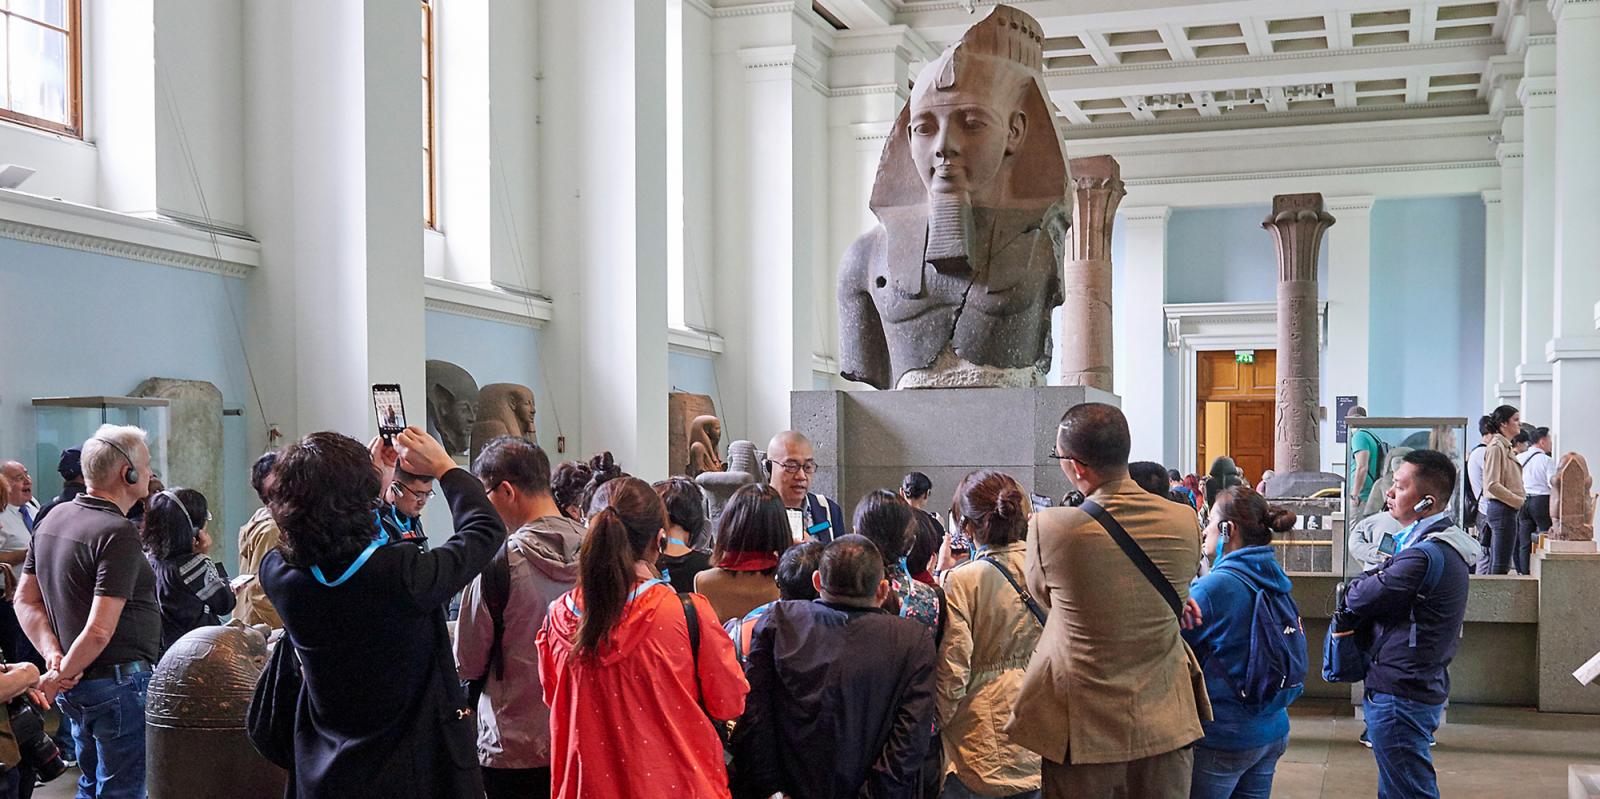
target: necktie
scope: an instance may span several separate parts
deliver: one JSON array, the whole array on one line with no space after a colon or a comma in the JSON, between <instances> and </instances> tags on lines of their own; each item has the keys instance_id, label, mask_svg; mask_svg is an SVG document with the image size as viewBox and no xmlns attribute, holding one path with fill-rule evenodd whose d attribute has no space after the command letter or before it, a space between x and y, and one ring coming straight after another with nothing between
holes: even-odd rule
<instances>
[{"instance_id":1,"label":"necktie","mask_svg":"<svg viewBox=\"0 0 1600 799\"><path fill-rule=\"evenodd\" d=\"M21 515L23 519L25 527L30 534L34 531L34 521L27 505L22 505L20 508Z\"/></svg>"}]
</instances>

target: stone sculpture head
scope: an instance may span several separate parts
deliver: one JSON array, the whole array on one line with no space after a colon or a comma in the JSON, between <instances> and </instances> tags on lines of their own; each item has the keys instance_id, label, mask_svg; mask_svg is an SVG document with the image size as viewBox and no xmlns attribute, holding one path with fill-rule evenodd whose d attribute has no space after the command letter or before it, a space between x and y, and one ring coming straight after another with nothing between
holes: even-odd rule
<instances>
[{"instance_id":1,"label":"stone sculpture head","mask_svg":"<svg viewBox=\"0 0 1600 799\"><path fill-rule=\"evenodd\" d=\"M906 107L900 113L885 148L870 205L880 219L897 209L915 208L928 216L927 261L943 271L963 271L985 261L988 242L974 242L972 208L1044 209L1057 204L1069 216L1072 202L1065 153L1042 81L1044 35L1038 21L1013 7L998 6L920 72Z\"/></svg>"},{"instance_id":2,"label":"stone sculpture head","mask_svg":"<svg viewBox=\"0 0 1600 799\"><path fill-rule=\"evenodd\" d=\"M494 421L503 425L506 431L503 435L512 435L533 440L535 432L536 403L532 390L526 386L507 383L492 383L480 388L475 419L480 423Z\"/></svg>"},{"instance_id":3,"label":"stone sculpture head","mask_svg":"<svg viewBox=\"0 0 1600 799\"><path fill-rule=\"evenodd\" d=\"M478 387L474 378L462 367L443 360L427 360L426 365L426 395L428 431L435 436L452 456L465 453L470 442L470 432L477 415Z\"/></svg>"},{"instance_id":4,"label":"stone sculpture head","mask_svg":"<svg viewBox=\"0 0 1600 799\"><path fill-rule=\"evenodd\" d=\"M701 444L709 449L713 453L717 452L721 434L721 422L716 416L702 415L693 419L690 423L688 432L691 445Z\"/></svg>"}]
</instances>

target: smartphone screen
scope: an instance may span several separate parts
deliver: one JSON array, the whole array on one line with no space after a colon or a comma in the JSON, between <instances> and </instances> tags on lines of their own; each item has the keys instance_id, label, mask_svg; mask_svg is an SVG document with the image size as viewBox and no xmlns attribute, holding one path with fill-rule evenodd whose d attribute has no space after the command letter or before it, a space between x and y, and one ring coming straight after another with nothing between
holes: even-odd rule
<instances>
[{"instance_id":1,"label":"smartphone screen","mask_svg":"<svg viewBox=\"0 0 1600 799\"><path fill-rule=\"evenodd\" d=\"M407 426L400 387L398 384L377 384L372 387L373 400L379 432L385 435L392 435L401 431Z\"/></svg>"}]
</instances>

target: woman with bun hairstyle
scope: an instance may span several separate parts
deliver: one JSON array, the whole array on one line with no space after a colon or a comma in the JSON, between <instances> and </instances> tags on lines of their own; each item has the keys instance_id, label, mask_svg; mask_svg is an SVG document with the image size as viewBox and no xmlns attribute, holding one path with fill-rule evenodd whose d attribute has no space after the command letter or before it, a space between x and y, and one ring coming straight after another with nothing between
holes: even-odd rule
<instances>
[{"instance_id":1,"label":"woman with bun hairstyle","mask_svg":"<svg viewBox=\"0 0 1600 799\"><path fill-rule=\"evenodd\" d=\"M732 646L707 599L696 594L679 594L653 572L668 519L663 503L649 484L631 476L609 480L596 491L588 532L580 548L578 586L554 602L536 639L543 699L551 709L552 795L558 799L599 799L668 796L689 799L726 799L730 796L721 741L711 719L728 720L740 717L749 688ZM691 651L688 606L693 608L698 631L698 651Z\"/></svg>"},{"instance_id":2,"label":"woman with bun hairstyle","mask_svg":"<svg viewBox=\"0 0 1600 799\"><path fill-rule=\"evenodd\" d=\"M1202 625L1182 633L1202 664L1215 719L1203 723L1205 738L1195 743L1191 798L1249 799L1270 797L1276 763L1287 747L1289 728L1287 706L1297 698L1304 687L1283 688L1264 704L1248 704L1240 699L1237 686L1243 683L1250 657L1257 596L1265 591L1288 596L1293 585L1275 558L1271 542L1274 533L1292 530L1297 518L1292 512L1271 505L1249 486L1234 486L1217 493L1204 535L1203 553L1212 559L1212 571L1191 583L1190 598L1201 608Z\"/></svg>"},{"instance_id":3,"label":"woman with bun hairstyle","mask_svg":"<svg viewBox=\"0 0 1600 799\"><path fill-rule=\"evenodd\" d=\"M1044 628L1024 595L1024 566L1029 500L1012 476L982 469L964 478L955 495L950 515L973 546L973 558L941 575L949 617L936 673L936 710L947 766L942 798L953 799L976 797L1038 797L1041 784L1040 755L1010 743L1001 729L1012 714L1026 667Z\"/></svg>"}]
</instances>

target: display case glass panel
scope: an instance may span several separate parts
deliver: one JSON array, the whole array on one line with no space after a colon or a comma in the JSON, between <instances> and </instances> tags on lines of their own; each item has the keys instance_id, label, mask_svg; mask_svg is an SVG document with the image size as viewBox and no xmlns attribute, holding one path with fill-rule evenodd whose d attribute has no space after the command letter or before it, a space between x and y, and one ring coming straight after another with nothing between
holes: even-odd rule
<instances>
[{"instance_id":1,"label":"display case glass panel","mask_svg":"<svg viewBox=\"0 0 1600 799\"><path fill-rule=\"evenodd\" d=\"M35 455L32 473L35 483L35 495L42 504L60 493L63 481L57 471L60 455L66 449L80 446L103 424L132 425L145 429L150 448L152 468L157 474L165 474L167 469L166 444L169 439L169 404L167 399L97 396L91 397L36 398L32 401L35 423Z\"/></svg>"},{"instance_id":2,"label":"display case glass panel","mask_svg":"<svg viewBox=\"0 0 1600 799\"><path fill-rule=\"evenodd\" d=\"M1457 470L1456 488L1448 509L1458 524L1462 521L1465 488L1466 418L1400 418L1354 417L1347 420L1348 430L1345 447L1346 490L1343 497L1345 545L1343 549L1343 574L1347 579L1385 561L1392 547L1392 537L1387 545L1383 537L1398 532L1403 526L1388 513L1385 499L1396 469L1408 452L1424 448L1438 450L1450 457Z\"/></svg>"}]
</instances>

